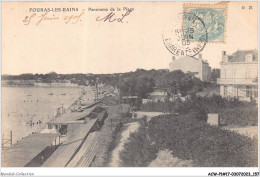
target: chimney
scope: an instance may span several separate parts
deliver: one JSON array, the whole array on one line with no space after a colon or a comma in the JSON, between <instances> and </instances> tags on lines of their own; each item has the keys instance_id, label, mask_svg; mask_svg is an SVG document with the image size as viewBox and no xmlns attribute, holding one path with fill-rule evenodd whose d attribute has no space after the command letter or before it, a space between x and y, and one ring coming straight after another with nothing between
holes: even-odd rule
<instances>
[{"instance_id":1,"label":"chimney","mask_svg":"<svg viewBox=\"0 0 260 177\"><path fill-rule=\"evenodd\" d=\"M254 54L250 53L246 55L245 61L248 62L252 62L253 60L253 55Z\"/></svg>"},{"instance_id":2,"label":"chimney","mask_svg":"<svg viewBox=\"0 0 260 177\"><path fill-rule=\"evenodd\" d=\"M199 59L202 60L202 54L199 54Z\"/></svg>"},{"instance_id":3,"label":"chimney","mask_svg":"<svg viewBox=\"0 0 260 177\"><path fill-rule=\"evenodd\" d=\"M172 56L172 60L175 60L175 56Z\"/></svg>"},{"instance_id":4,"label":"chimney","mask_svg":"<svg viewBox=\"0 0 260 177\"><path fill-rule=\"evenodd\" d=\"M228 62L228 57L226 55L226 51L222 51L222 61L224 62Z\"/></svg>"}]
</instances>

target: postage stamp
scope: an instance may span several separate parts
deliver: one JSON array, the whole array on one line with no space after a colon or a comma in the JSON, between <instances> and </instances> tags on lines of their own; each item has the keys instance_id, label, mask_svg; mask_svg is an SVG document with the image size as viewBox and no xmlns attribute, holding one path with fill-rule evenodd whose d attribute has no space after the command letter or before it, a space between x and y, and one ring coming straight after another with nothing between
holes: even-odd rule
<instances>
[{"instance_id":1,"label":"postage stamp","mask_svg":"<svg viewBox=\"0 0 260 177\"><path fill-rule=\"evenodd\" d=\"M225 41L225 35L227 10L227 6L226 4L222 5L211 5L201 4L197 5L193 4L184 4L184 5L183 9L184 13L188 13L193 15L201 19L205 24L208 36L208 42L224 43ZM189 25L189 21L185 20L184 19L183 25L185 26ZM194 38L189 40L193 41L197 41L198 39L196 38ZM200 29L195 32L200 33ZM197 36L199 35L198 33Z\"/></svg>"},{"instance_id":2,"label":"postage stamp","mask_svg":"<svg viewBox=\"0 0 260 177\"><path fill-rule=\"evenodd\" d=\"M165 25L163 32L163 41L165 46L172 54L178 58L178 57L189 56L193 57L200 53L204 48L206 45L208 40L208 36L205 24L199 17L193 14L189 13L180 13L174 19L176 20L173 20Z\"/></svg>"}]
</instances>

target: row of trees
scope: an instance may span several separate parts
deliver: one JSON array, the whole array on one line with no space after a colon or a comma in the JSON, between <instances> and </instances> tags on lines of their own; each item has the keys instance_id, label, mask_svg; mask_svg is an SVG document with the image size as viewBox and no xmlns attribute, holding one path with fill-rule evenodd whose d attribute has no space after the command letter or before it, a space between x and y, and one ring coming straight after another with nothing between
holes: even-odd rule
<instances>
[{"instance_id":1,"label":"row of trees","mask_svg":"<svg viewBox=\"0 0 260 177\"><path fill-rule=\"evenodd\" d=\"M45 74L41 74L35 73L37 74L28 73L17 75L2 75L2 80L37 80L40 78L44 80L53 80L57 79L64 80L69 80L73 79L80 80L96 81L97 76L99 78L100 82L110 84L108 85L118 86L119 76L122 76L126 78L129 77L134 77L145 76L154 78L155 81L157 86L161 76L167 73L169 73L168 70L164 69L155 70L155 69L150 70L138 69L136 71L132 72L109 74L90 74L92 73L86 74L79 73L71 74L58 74L54 72L52 72ZM213 68L215 69L212 69L211 76L213 81L217 81L215 80L220 77L220 71L221 70Z\"/></svg>"},{"instance_id":2,"label":"row of trees","mask_svg":"<svg viewBox=\"0 0 260 177\"><path fill-rule=\"evenodd\" d=\"M58 74L54 72L49 72L51 73L43 74L37 74L39 73L33 74L29 73L18 75L2 75L2 80L36 80L40 79L47 80L52 80L57 78Z\"/></svg>"},{"instance_id":3,"label":"row of trees","mask_svg":"<svg viewBox=\"0 0 260 177\"><path fill-rule=\"evenodd\" d=\"M83 85L87 82L91 85L95 85L98 79L98 83L102 83L111 86L119 88L122 96L137 96L140 98L147 98L148 93L152 92L154 87L160 88L166 92L170 96L180 93L184 96L191 93L202 90L204 86L202 82L197 78L195 77L194 73L185 73L180 70L170 72L164 69L158 70L153 69L151 70L138 69L134 72L121 73L113 74L58 74L53 72L46 74L25 74L13 76L9 75L3 75L1 80L37 80L41 79L41 82L45 82L49 83L56 80L62 81L65 80L71 80L71 82L76 83Z\"/></svg>"},{"instance_id":4,"label":"row of trees","mask_svg":"<svg viewBox=\"0 0 260 177\"><path fill-rule=\"evenodd\" d=\"M147 98L148 94L148 93L152 92L154 87L160 88L160 89L164 91L170 96L177 95L175 94L181 93L182 97L195 92L203 90L204 85L203 84L197 77L195 77L194 73L185 73L180 70L178 70L171 72L167 71L161 72L157 75L155 74L153 75L141 70L138 70L138 71L127 77L123 76L122 77L120 81L120 87L121 95L124 96L133 96L133 95L137 96L141 98Z\"/></svg>"}]
</instances>

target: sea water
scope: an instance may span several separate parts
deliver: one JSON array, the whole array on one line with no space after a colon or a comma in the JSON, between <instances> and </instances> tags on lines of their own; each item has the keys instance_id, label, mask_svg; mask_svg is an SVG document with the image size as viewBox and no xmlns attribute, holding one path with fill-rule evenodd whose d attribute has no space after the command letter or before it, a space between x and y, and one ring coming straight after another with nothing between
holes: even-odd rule
<instances>
[{"instance_id":1,"label":"sea water","mask_svg":"<svg viewBox=\"0 0 260 177\"><path fill-rule=\"evenodd\" d=\"M80 95L82 92L82 88L78 87L2 87L2 91L1 116L1 131L2 139L10 139L10 131L12 131L12 138L13 144L32 133L37 133L47 125L45 124L55 117L57 108L62 106L67 109Z\"/></svg>"}]
</instances>

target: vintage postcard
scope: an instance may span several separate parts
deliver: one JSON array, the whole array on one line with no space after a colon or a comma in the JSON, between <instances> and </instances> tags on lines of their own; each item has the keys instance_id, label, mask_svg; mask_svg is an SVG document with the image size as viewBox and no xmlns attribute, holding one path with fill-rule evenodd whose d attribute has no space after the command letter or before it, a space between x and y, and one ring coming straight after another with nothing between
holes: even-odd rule
<instances>
[{"instance_id":1,"label":"vintage postcard","mask_svg":"<svg viewBox=\"0 0 260 177\"><path fill-rule=\"evenodd\" d=\"M2 37L1 86L1 167L76 167L173 167L211 167L258 167L258 1L221 1L211 2L207 1L141 2L68 2L64 1L52 2L12 2L6 1L1 4ZM258 176L258 171L237 171L232 171L233 175ZM216 171L210 171L206 176L219 175Z\"/></svg>"}]
</instances>

